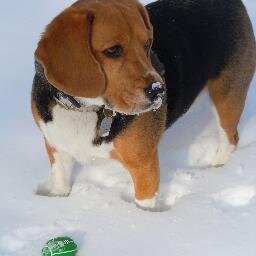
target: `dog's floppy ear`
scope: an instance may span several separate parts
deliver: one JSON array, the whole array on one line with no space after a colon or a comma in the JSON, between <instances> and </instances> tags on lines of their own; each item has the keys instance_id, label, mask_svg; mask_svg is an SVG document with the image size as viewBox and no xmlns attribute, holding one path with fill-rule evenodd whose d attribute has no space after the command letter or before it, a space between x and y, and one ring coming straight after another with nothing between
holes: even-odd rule
<instances>
[{"instance_id":1,"label":"dog's floppy ear","mask_svg":"<svg viewBox=\"0 0 256 256\"><path fill-rule=\"evenodd\" d=\"M94 56L91 44L91 34L94 16L86 10L73 7L69 7L52 21L47 27L46 30L38 44L35 54L36 60L43 65L45 74L48 80L53 86L67 94L74 96L94 98L102 95L105 90L106 83L104 74L100 64Z\"/></svg>"}]
</instances>

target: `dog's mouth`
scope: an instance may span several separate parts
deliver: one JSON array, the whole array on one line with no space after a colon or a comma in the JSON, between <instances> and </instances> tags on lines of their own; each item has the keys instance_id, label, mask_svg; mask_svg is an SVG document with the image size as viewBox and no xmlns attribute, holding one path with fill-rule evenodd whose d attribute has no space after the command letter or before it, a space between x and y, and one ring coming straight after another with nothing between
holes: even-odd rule
<instances>
[{"instance_id":1,"label":"dog's mouth","mask_svg":"<svg viewBox=\"0 0 256 256\"><path fill-rule=\"evenodd\" d=\"M106 99L104 99L105 103L105 108L125 115L140 115L149 112L153 111L157 111L165 102L166 96L165 98L165 93L161 93L155 98L153 102L148 101L144 104L135 104L131 107L126 109L122 109L118 107L113 105Z\"/></svg>"},{"instance_id":2,"label":"dog's mouth","mask_svg":"<svg viewBox=\"0 0 256 256\"><path fill-rule=\"evenodd\" d=\"M92 107L102 107L111 111L125 115L140 115L149 112L153 111L157 111L166 101L166 89L157 83L154 83L151 90L145 90L139 91L135 94L127 95L128 94L121 95L124 97L119 97L119 101L112 97L107 97L109 96L95 98L93 99L77 97L73 97L63 94L65 95L64 100L68 99L71 105L75 107L80 111L84 111L84 109L92 109ZM79 104L79 107L75 106Z\"/></svg>"},{"instance_id":3,"label":"dog's mouth","mask_svg":"<svg viewBox=\"0 0 256 256\"><path fill-rule=\"evenodd\" d=\"M153 110L153 111L157 111L163 104L165 97L164 95L159 95L153 102L153 103L148 106L149 107L142 111L146 112L149 112Z\"/></svg>"}]
</instances>

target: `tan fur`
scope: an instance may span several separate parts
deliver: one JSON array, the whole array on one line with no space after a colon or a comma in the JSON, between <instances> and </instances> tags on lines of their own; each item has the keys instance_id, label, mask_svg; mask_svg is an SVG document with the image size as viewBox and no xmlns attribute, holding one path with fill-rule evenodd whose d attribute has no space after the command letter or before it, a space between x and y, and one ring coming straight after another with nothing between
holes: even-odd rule
<instances>
[{"instance_id":1,"label":"tan fur","mask_svg":"<svg viewBox=\"0 0 256 256\"><path fill-rule=\"evenodd\" d=\"M217 111L220 120L220 124L226 133L229 139L229 142L234 145L237 145L238 141L238 137L237 126L239 122L244 106L244 99L236 99L235 94L230 97L226 78L225 75L221 75L218 79L209 81L208 86L210 96Z\"/></svg>"},{"instance_id":2,"label":"tan fur","mask_svg":"<svg viewBox=\"0 0 256 256\"><path fill-rule=\"evenodd\" d=\"M56 151L56 149L55 148L50 146L46 140L45 139L45 144L48 155L51 165L53 165L55 163L54 154Z\"/></svg>"},{"instance_id":3,"label":"tan fur","mask_svg":"<svg viewBox=\"0 0 256 256\"><path fill-rule=\"evenodd\" d=\"M159 184L159 175L158 144L165 129L165 124L166 110L164 106L155 113L151 112L137 118L125 132L114 140L114 147L115 149L112 153L112 158L117 159L127 168L130 173L134 183L135 193L135 197L139 200L150 199L157 193Z\"/></svg>"}]
</instances>

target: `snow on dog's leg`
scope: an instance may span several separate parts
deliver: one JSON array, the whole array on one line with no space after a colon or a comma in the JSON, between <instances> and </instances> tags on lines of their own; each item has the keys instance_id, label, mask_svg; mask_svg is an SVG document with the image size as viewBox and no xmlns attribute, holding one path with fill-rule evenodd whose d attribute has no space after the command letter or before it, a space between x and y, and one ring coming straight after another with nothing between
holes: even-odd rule
<instances>
[{"instance_id":1,"label":"snow on dog's leg","mask_svg":"<svg viewBox=\"0 0 256 256\"><path fill-rule=\"evenodd\" d=\"M72 169L74 162L73 158L68 154L65 152L56 150L52 147L46 142L46 147L51 164L52 168L51 173L49 179L46 183L39 185L37 190L37 194L45 196L68 196L71 190L71 175Z\"/></svg>"}]
</instances>

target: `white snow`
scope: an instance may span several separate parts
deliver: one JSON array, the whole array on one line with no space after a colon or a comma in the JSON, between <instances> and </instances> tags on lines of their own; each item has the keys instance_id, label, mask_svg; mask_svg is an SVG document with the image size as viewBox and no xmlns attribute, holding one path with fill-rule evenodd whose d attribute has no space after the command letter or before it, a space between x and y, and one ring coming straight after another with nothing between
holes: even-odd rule
<instances>
[{"instance_id":1,"label":"white snow","mask_svg":"<svg viewBox=\"0 0 256 256\"><path fill-rule=\"evenodd\" d=\"M235 187L226 189L214 195L215 200L223 203L235 207L247 206L255 196L255 187L253 186L237 186Z\"/></svg>"},{"instance_id":2,"label":"white snow","mask_svg":"<svg viewBox=\"0 0 256 256\"><path fill-rule=\"evenodd\" d=\"M47 22L72 1L68 0L57 1L49 0L26 1L14 0L11 5L8 1L1 3L0 18L1 39L0 44L0 85L1 119L0 137L1 147L0 162L0 256L39 256L42 248L49 239L59 236L71 236L79 246L78 256L135 256L158 256L162 255L183 256L256 256L256 135L256 82L255 79L249 93L244 114L239 127L240 141L238 148L225 166L218 168L207 168L217 149L218 137L217 125L208 100L208 96L203 93L192 107L188 114L178 121L165 135L160 145L161 179L161 187L157 200L158 212L144 211L136 207L133 201L133 187L128 173L117 162L94 159L85 167L77 166L72 178L73 186L70 196L66 198L42 197L35 194L36 186L46 178L50 170L41 134L33 123L30 111L30 92L33 73L33 51L41 31ZM246 0L245 2L256 27L256 7L255 0Z\"/></svg>"}]
</instances>

